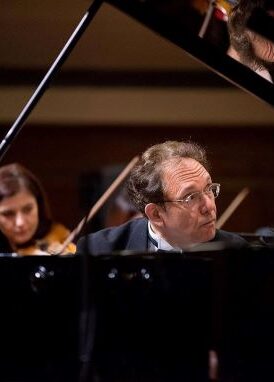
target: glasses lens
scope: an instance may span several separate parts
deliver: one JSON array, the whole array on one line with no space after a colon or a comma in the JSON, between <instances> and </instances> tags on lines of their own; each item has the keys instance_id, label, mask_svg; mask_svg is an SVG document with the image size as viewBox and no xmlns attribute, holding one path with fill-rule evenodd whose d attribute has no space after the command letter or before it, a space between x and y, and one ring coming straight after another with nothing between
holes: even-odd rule
<instances>
[{"instance_id":1,"label":"glasses lens","mask_svg":"<svg viewBox=\"0 0 274 382\"><path fill-rule=\"evenodd\" d=\"M212 184L210 188L210 190L212 193L215 199L216 198L217 198L219 194L220 190L220 185L218 184Z\"/></svg>"},{"instance_id":2,"label":"glasses lens","mask_svg":"<svg viewBox=\"0 0 274 382\"><path fill-rule=\"evenodd\" d=\"M192 206L198 202L200 197L200 193L198 192L197 192L190 194L185 200L187 203L187 205Z\"/></svg>"}]
</instances>

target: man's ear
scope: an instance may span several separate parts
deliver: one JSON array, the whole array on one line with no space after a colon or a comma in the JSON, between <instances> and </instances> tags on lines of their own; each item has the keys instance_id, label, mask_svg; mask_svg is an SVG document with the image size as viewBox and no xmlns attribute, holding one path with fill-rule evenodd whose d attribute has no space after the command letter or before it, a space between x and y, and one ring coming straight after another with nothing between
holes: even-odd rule
<instances>
[{"instance_id":1,"label":"man's ear","mask_svg":"<svg viewBox=\"0 0 274 382\"><path fill-rule=\"evenodd\" d=\"M146 205L145 209L145 213L147 217L154 226L157 226L162 225L162 215L160 209L161 208L158 204L152 203L150 203Z\"/></svg>"}]
</instances>

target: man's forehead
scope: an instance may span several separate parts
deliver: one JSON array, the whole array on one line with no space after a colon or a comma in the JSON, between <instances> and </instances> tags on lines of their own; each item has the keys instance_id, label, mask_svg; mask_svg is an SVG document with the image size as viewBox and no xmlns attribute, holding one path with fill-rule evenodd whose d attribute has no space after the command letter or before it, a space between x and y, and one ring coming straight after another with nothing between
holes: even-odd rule
<instances>
[{"instance_id":1,"label":"man's forehead","mask_svg":"<svg viewBox=\"0 0 274 382\"><path fill-rule=\"evenodd\" d=\"M177 169L179 169L187 171L192 171L197 169L201 169L201 168L205 170L204 166L199 162L196 160L192 158L187 157L185 158L179 157L175 157L169 159L164 162L163 163L163 168L167 173L171 171L171 172Z\"/></svg>"},{"instance_id":2,"label":"man's forehead","mask_svg":"<svg viewBox=\"0 0 274 382\"><path fill-rule=\"evenodd\" d=\"M205 169L203 165L194 159L190 158L173 158L167 161L166 161L163 167L163 178L166 180L175 182L177 180L186 182L202 178L210 180L210 176L206 169Z\"/></svg>"}]
</instances>

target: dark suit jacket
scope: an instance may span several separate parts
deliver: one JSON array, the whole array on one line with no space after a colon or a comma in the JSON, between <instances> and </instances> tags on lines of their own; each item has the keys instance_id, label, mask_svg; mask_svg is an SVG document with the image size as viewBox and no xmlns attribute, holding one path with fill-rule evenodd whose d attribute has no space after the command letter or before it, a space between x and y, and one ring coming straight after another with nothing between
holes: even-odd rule
<instances>
[{"instance_id":1,"label":"dark suit jacket","mask_svg":"<svg viewBox=\"0 0 274 382\"><path fill-rule=\"evenodd\" d=\"M80 238L77 244L77 253L90 253L94 255L101 254L106 254L118 251L126 250L140 252L148 251L148 232L147 219L143 218L135 219L117 227L107 228ZM247 241L240 236L236 234L221 230L217 230L215 238L211 241L218 242L224 242L231 246L240 247L247 245Z\"/></svg>"}]
</instances>

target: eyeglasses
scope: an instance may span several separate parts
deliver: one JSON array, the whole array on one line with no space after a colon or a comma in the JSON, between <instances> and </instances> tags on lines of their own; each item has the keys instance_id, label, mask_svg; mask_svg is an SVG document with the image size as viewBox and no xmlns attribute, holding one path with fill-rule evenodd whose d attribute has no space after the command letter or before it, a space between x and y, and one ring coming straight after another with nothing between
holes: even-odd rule
<instances>
[{"instance_id":1,"label":"eyeglasses","mask_svg":"<svg viewBox=\"0 0 274 382\"><path fill-rule=\"evenodd\" d=\"M194 192L188 195L181 199L177 200L163 200L162 203L177 203L177 202L181 203L187 207L192 207L198 203L201 199L202 195L206 194L206 195L212 199L213 199L217 198L220 192L220 184L216 183L212 183L212 184L207 185L205 189L202 191Z\"/></svg>"}]
</instances>

